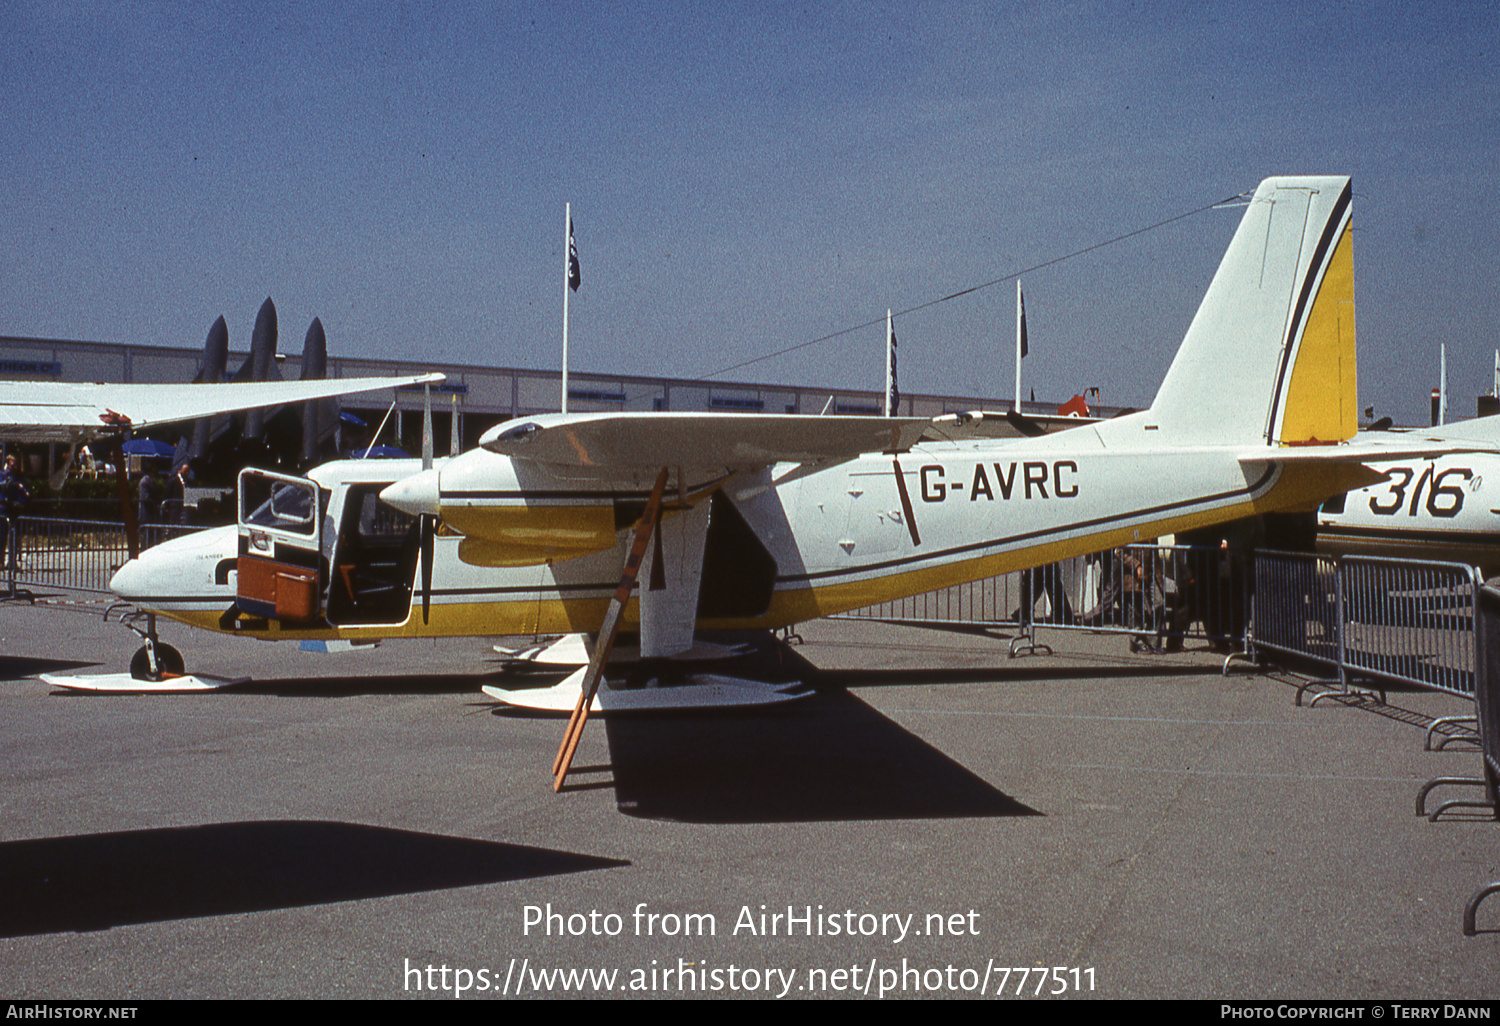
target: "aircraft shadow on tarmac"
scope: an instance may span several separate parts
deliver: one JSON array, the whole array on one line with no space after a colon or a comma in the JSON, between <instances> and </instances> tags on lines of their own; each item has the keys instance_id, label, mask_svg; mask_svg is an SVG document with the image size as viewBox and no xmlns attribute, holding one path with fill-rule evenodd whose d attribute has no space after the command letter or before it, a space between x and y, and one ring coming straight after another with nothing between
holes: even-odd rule
<instances>
[{"instance_id":1,"label":"aircraft shadow on tarmac","mask_svg":"<svg viewBox=\"0 0 1500 1026\"><path fill-rule=\"evenodd\" d=\"M347 823L320 821L261 821L0 842L0 936L92 931L117 926L330 903L462 887L622 866L624 861L547 849Z\"/></svg>"},{"instance_id":2,"label":"aircraft shadow on tarmac","mask_svg":"<svg viewBox=\"0 0 1500 1026\"><path fill-rule=\"evenodd\" d=\"M436 674L415 673L338 677L316 677L273 679L254 679L225 690L239 694L252 694L279 697L348 697L386 695L472 695L478 691L479 681L475 676L464 674Z\"/></svg>"},{"instance_id":3,"label":"aircraft shadow on tarmac","mask_svg":"<svg viewBox=\"0 0 1500 1026\"><path fill-rule=\"evenodd\" d=\"M599 786L588 779L590 771L610 770L620 811L643 818L702 823L744 823L1029 816L1041 814L1000 791L851 694L833 691L774 710L658 716L609 717L605 719L611 762L609 767L576 766L569 789Z\"/></svg>"},{"instance_id":4,"label":"aircraft shadow on tarmac","mask_svg":"<svg viewBox=\"0 0 1500 1026\"><path fill-rule=\"evenodd\" d=\"M0 680L17 681L36 676L40 674L66 671L97 665L88 661L46 658L10 656L0 656Z\"/></svg>"},{"instance_id":5,"label":"aircraft shadow on tarmac","mask_svg":"<svg viewBox=\"0 0 1500 1026\"><path fill-rule=\"evenodd\" d=\"M991 667L820 670L814 680L819 688L837 688L959 684L1025 682L1079 680L1141 679L1180 676L1203 676L1204 666L1177 664L1052 666L1029 666L1024 663L1003 668Z\"/></svg>"}]
</instances>

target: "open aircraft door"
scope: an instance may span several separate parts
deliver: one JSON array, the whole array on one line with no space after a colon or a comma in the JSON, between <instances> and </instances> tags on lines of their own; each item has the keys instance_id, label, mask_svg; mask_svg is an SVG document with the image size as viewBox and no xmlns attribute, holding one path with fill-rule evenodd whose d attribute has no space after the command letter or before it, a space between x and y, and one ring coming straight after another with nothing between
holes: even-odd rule
<instances>
[{"instance_id":1,"label":"open aircraft door","mask_svg":"<svg viewBox=\"0 0 1500 1026\"><path fill-rule=\"evenodd\" d=\"M311 480L248 468L239 475L237 587L236 605L242 613L286 624L304 625L322 621L321 596L324 590L324 570L321 556L322 512L318 486Z\"/></svg>"}]
</instances>

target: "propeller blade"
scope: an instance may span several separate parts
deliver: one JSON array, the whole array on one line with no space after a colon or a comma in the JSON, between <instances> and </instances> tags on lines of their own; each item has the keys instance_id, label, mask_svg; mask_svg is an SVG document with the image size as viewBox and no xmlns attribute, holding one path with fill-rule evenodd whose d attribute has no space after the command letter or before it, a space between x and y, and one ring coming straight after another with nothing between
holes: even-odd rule
<instances>
[{"instance_id":1,"label":"propeller blade","mask_svg":"<svg viewBox=\"0 0 1500 1026\"><path fill-rule=\"evenodd\" d=\"M422 428L422 440L421 454L423 471L432 469L434 458L434 451L432 417L431 388L430 384L423 384L424 402Z\"/></svg>"},{"instance_id":2,"label":"propeller blade","mask_svg":"<svg viewBox=\"0 0 1500 1026\"><path fill-rule=\"evenodd\" d=\"M422 615L424 625L428 624L429 618L432 577L432 567L434 556L435 517L429 514L421 514L419 518L420 524L420 544Z\"/></svg>"}]
</instances>

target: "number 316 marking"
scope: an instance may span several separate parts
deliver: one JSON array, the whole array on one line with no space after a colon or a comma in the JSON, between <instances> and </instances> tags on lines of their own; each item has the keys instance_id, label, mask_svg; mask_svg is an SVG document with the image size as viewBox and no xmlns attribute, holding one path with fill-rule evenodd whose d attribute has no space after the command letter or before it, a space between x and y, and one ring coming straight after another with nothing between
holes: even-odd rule
<instances>
[{"instance_id":1,"label":"number 316 marking","mask_svg":"<svg viewBox=\"0 0 1500 1026\"><path fill-rule=\"evenodd\" d=\"M1424 488L1427 492L1425 507L1429 515L1438 518L1453 518L1461 511L1464 499L1463 489L1459 483L1444 484L1449 478L1458 475L1466 483L1475 477L1469 468L1448 468L1434 474L1434 467L1428 465L1411 489L1409 506L1406 499L1407 490L1416 474L1413 469L1404 467L1392 468L1387 483L1390 487L1383 497L1388 499L1387 503L1381 503L1382 496L1371 497L1369 504L1371 512L1378 515L1393 516L1399 513L1405 504L1408 516L1416 516Z\"/></svg>"}]
</instances>

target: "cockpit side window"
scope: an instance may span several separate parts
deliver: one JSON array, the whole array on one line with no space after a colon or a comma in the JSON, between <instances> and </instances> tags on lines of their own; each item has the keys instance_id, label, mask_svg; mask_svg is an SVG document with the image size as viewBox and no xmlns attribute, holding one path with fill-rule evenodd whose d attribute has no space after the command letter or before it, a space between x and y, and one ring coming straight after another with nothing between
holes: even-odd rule
<instances>
[{"instance_id":1,"label":"cockpit side window","mask_svg":"<svg viewBox=\"0 0 1500 1026\"><path fill-rule=\"evenodd\" d=\"M241 508L243 512L242 521L247 525L312 536L316 522L315 511L318 498L318 487L309 481L291 482L245 474L242 480Z\"/></svg>"}]
</instances>

